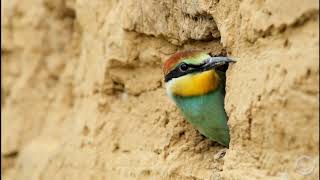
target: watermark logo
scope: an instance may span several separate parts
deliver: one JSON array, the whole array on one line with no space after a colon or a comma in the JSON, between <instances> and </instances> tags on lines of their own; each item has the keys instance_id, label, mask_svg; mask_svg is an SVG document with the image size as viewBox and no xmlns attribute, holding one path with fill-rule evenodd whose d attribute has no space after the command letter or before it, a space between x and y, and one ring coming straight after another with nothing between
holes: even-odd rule
<instances>
[{"instance_id":1,"label":"watermark logo","mask_svg":"<svg viewBox=\"0 0 320 180\"><path fill-rule=\"evenodd\" d=\"M294 173L295 173L302 176L310 176L314 174L319 166L318 162L319 156L318 156L314 158L310 156L304 155L300 156L294 161L293 168ZM282 180L289 180L289 173L286 171L278 174L279 179Z\"/></svg>"},{"instance_id":2,"label":"watermark logo","mask_svg":"<svg viewBox=\"0 0 320 180\"><path fill-rule=\"evenodd\" d=\"M318 158L319 157L313 158L311 156L303 155L298 158L295 163L295 169L293 170L299 174L304 176L308 176L313 174L317 166Z\"/></svg>"}]
</instances>

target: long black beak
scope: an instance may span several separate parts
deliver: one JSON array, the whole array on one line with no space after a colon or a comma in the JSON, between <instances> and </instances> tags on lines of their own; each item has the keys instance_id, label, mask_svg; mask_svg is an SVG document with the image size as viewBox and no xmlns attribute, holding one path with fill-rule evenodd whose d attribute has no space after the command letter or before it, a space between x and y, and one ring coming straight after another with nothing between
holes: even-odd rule
<instances>
[{"instance_id":1,"label":"long black beak","mask_svg":"<svg viewBox=\"0 0 320 180\"><path fill-rule=\"evenodd\" d=\"M202 68L203 71L205 71L221 66L225 65L232 62L233 62L233 63L237 61L234 61L234 60L227 57L211 57L206 60L205 61L201 68Z\"/></svg>"}]
</instances>

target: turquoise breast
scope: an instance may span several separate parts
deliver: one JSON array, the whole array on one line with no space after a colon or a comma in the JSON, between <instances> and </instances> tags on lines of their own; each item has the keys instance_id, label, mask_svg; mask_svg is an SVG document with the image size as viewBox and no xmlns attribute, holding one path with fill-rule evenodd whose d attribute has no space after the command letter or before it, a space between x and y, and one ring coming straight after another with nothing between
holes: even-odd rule
<instances>
[{"instance_id":1,"label":"turquoise breast","mask_svg":"<svg viewBox=\"0 0 320 180\"><path fill-rule=\"evenodd\" d=\"M188 121L202 134L210 139L215 141L225 146L228 146L230 141L229 130L227 124L227 116L224 109L224 88L221 84L218 89L209 93L205 95L188 97L177 96L173 96L173 98L179 108L186 119Z\"/></svg>"}]
</instances>

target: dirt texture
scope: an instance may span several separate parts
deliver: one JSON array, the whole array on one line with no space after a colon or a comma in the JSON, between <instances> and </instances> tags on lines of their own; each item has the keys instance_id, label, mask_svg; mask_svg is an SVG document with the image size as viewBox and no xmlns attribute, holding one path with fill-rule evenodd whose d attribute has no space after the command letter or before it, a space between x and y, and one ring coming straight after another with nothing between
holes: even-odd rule
<instances>
[{"instance_id":1,"label":"dirt texture","mask_svg":"<svg viewBox=\"0 0 320 180\"><path fill-rule=\"evenodd\" d=\"M300 1L268 0L95 0L12 0L1 2L1 59L1 131L1 177L8 180L82 179L86 180L115 179L195 179L230 180L269 179L274 180L319 179L319 14L319 3L315 0ZM166 96L162 74L162 63L177 50L196 49L205 50L215 55L227 55L236 58L237 62L228 68L225 104L231 135L231 146L227 149L201 136L190 124L185 121L172 101Z\"/></svg>"}]
</instances>

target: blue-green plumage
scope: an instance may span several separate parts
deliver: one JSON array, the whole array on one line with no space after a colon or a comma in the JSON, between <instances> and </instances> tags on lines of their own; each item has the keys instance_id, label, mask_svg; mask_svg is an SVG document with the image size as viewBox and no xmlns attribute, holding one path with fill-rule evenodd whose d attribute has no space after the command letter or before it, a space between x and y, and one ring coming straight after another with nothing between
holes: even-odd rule
<instances>
[{"instance_id":1,"label":"blue-green plumage","mask_svg":"<svg viewBox=\"0 0 320 180\"><path fill-rule=\"evenodd\" d=\"M213 140L223 145L228 146L230 139L229 132L227 124L227 116L224 109L224 86L222 82L217 89L205 95L188 97L176 96L174 94L173 98L176 103L182 112L186 119L200 131L200 133Z\"/></svg>"}]
</instances>

